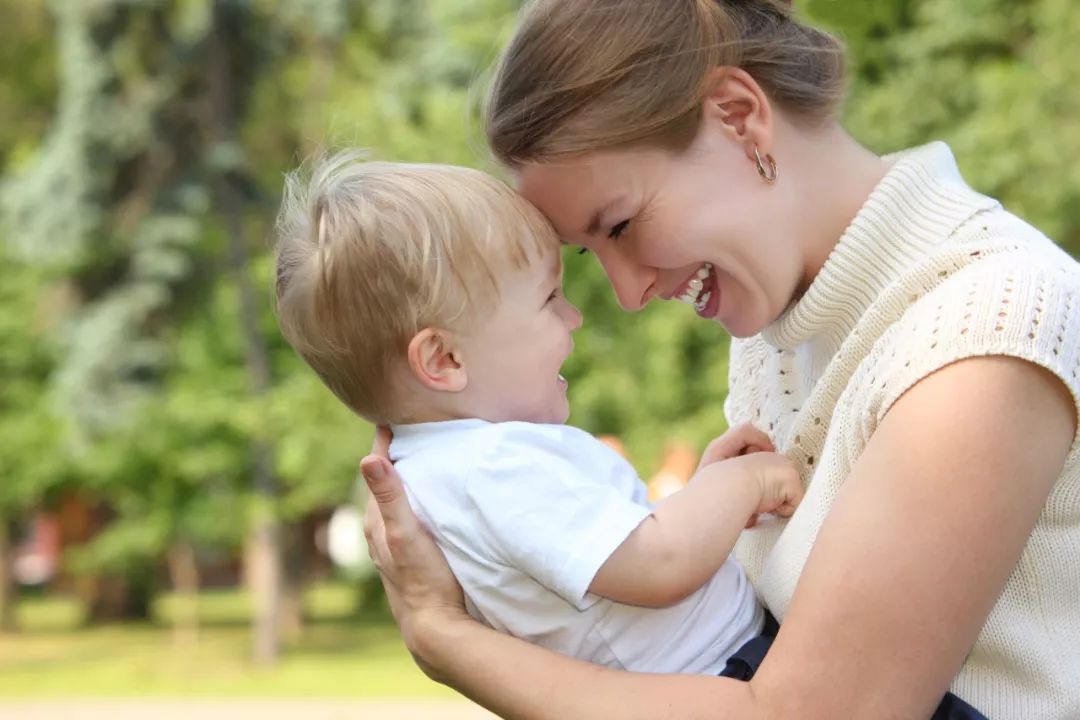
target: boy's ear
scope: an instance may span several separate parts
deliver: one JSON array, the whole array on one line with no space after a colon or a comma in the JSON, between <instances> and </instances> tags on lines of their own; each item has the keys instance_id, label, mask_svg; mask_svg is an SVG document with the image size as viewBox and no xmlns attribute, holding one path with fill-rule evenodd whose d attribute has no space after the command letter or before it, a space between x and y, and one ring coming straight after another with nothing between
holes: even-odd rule
<instances>
[{"instance_id":1,"label":"boy's ear","mask_svg":"<svg viewBox=\"0 0 1080 720\"><path fill-rule=\"evenodd\" d=\"M453 337L448 331L432 328L424 328L413 337L407 348L407 358L410 369L415 378L426 387L434 390L446 392L459 392L465 389L467 382L467 373L458 353L453 344Z\"/></svg>"}]
</instances>

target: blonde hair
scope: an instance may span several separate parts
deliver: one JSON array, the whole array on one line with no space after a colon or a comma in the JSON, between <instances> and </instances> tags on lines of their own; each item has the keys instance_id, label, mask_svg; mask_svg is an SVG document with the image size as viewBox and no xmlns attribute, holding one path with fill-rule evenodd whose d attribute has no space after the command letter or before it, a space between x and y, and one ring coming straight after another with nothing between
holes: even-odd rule
<instances>
[{"instance_id":1,"label":"blonde hair","mask_svg":"<svg viewBox=\"0 0 1080 720\"><path fill-rule=\"evenodd\" d=\"M833 117L844 93L843 47L833 36L795 20L790 0L534 0L526 9L514 36L502 55L485 105L486 141L499 159L512 166L525 162L641 144L677 150L685 148L696 135L712 69L720 67L743 67L762 87L770 99L797 121L817 125Z\"/></svg>"},{"instance_id":2,"label":"blonde hair","mask_svg":"<svg viewBox=\"0 0 1080 720\"><path fill-rule=\"evenodd\" d=\"M288 175L278 221L276 295L279 326L287 341L342 401L356 413L375 422L396 422L392 375L395 362L403 359L410 339L424 327L465 328L486 305L498 300L500 275L508 268L520 268L560 243L553 230L539 212L506 185L480 171L454 166L366 162L363 153L354 149L317 161L309 174L304 167Z\"/></svg>"}]
</instances>

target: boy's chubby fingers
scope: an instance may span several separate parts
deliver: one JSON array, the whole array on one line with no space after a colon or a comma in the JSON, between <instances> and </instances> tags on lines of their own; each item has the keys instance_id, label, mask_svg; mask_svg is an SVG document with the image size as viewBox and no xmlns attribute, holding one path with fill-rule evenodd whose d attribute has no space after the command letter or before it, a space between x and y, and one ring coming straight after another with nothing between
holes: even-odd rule
<instances>
[{"instance_id":1,"label":"boy's chubby fingers","mask_svg":"<svg viewBox=\"0 0 1080 720\"><path fill-rule=\"evenodd\" d=\"M768 435L748 423L743 423L732 428L719 437L710 442L703 454L699 464L699 468L708 464L755 452L774 452L775 448Z\"/></svg>"},{"instance_id":2,"label":"boy's chubby fingers","mask_svg":"<svg viewBox=\"0 0 1080 720\"><path fill-rule=\"evenodd\" d=\"M732 428L718 439L724 447L737 455L755 452L775 452L775 447L767 434L749 423L743 423Z\"/></svg>"}]
</instances>

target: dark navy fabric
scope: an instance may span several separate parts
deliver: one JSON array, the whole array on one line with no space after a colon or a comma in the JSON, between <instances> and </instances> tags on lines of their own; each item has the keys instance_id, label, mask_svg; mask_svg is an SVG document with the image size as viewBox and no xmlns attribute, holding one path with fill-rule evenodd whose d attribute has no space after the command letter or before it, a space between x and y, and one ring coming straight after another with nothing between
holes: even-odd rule
<instances>
[{"instance_id":1,"label":"dark navy fabric","mask_svg":"<svg viewBox=\"0 0 1080 720\"><path fill-rule=\"evenodd\" d=\"M748 641L733 655L728 660L725 668L720 674L721 676L743 681L750 680L762 663L779 629L779 625L770 612L766 611L766 619L762 634ZM989 720L984 715L970 705L951 693L947 693L929 720Z\"/></svg>"}]
</instances>

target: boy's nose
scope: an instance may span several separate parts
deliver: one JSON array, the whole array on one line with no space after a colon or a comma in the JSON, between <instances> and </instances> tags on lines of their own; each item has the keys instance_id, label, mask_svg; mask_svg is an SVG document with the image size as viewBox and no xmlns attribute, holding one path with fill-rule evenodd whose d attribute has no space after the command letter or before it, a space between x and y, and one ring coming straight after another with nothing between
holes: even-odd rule
<instances>
[{"instance_id":1,"label":"boy's nose","mask_svg":"<svg viewBox=\"0 0 1080 720\"><path fill-rule=\"evenodd\" d=\"M572 304L570 304L571 317L570 320L570 327L571 331L575 331L581 327L583 323L583 314Z\"/></svg>"}]
</instances>

